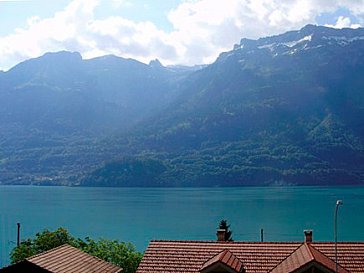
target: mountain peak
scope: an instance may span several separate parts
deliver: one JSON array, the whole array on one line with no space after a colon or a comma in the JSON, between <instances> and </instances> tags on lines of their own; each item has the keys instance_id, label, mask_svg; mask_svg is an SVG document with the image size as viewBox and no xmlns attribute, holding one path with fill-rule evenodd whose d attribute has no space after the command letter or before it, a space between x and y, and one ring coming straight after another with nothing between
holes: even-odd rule
<instances>
[{"instance_id":1,"label":"mountain peak","mask_svg":"<svg viewBox=\"0 0 364 273\"><path fill-rule=\"evenodd\" d=\"M153 60L152 60L149 62L149 66L153 68L164 68L164 67L161 62L157 59Z\"/></svg>"},{"instance_id":2,"label":"mountain peak","mask_svg":"<svg viewBox=\"0 0 364 273\"><path fill-rule=\"evenodd\" d=\"M9 70L9 72L14 70L23 69L27 70L34 71L38 68L38 69L43 66L51 65L53 64L57 66L67 66L71 65L74 66L76 62L77 63L81 62L82 61L82 57L80 53L76 52L62 51L58 51L60 52L49 52L39 57L27 60L18 64Z\"/></svg>"},{"instance_id":3,"label":"mountain peak","mask_svg":"<svg viewBox=\"0 0 364 273\"><path fill-rule=\"evenodd\" d=\"M51 60L63 59L70 60L75 60L79 61L82 60L82 57L80 53L78 52L62 51L58 51L60 52L49 52L44 54L43 56L39 57L44 59Z\"/></svg>"},{"instance_id":4,"label":"mountain peak","mask_svg":"<svg viewBox=\"0 0 364 273\"><path fill-rule=\"evenodd\" d=\"M319 28L323 26L320 26L312 24L307 24L307 25L300 29L299 31L303 32L306 31L311 31L309 32L317 30Z\"/></svg>"}]
</instances>

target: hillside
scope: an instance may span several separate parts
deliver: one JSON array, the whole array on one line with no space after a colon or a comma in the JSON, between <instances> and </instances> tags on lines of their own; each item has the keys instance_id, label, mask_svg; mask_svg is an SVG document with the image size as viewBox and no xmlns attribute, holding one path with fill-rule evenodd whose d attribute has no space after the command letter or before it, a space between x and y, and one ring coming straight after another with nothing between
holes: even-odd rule
<instances>
[{"instance_id":1,"label":"hillside","mask_svg":"<svg viewBox=\"0 0 364 273\"><path fill-rule=\"evenodd\" d=\"M309 25L300 30L256 40L244 39L229 52L222 53L214 63L198 70L166 68L153 61L148 67L135 61L121 59L111 56L87 61L83 61L77 54L61 53L76 59L72 61L72 69L65 68L66 58L61 57L62 63L52 62L57 73L48 72L46 79L34 63L46 57L31 61L0 75L0 86L12 91L1 92L2 126L6 125L6 134L2 133L1 142L3 157L1 164L3 183L16 183L15 175L21 171L27 175L21 182L44 183L40 177L47 177L46 183L77 184L88 186L231 186L254 185L346 185L364 184L364 55L364 29L334 29ZM10 147L29 144L28 130L41 134L41 140L58 142L47 150L45 143L36 143L32 146L23 148L23 154L16 148L14 156ZM37 94L44 94L37 102L47 109L35 113L43 119L34 118L34 109L27 108ZM137 70L127 69L122 74L121 63L127 63ZM56 117L65 122L53 127L49 126ZM51 170L41 169L54 160ZM61 111L53 104L64 101ZM64 94L80 93L71 99ZM52 86L51 92L41 90L45 87ZM36 173L32 164L40 166ZM25 88L26 94L17 95ZM21 115L24 121L16 120ZM3 177L11 172L13 176ZM29 72L33 73L29 81Z\"/></svg>"},{"instance_id":2,"label":"hillside","mask_svg":"<svg viewBox=\"0 0 364 273\"><path fill-rule=\"evenodd\" d=\"M140 121L162 109L175 97L177 79L182 78L189 73L170 70L161 66L146 65L137 61L113 56L106 56L84 61L79 53L58 52L48 53L38 58L29 60L19 64L5 73L0 74L0 140L1 154L0 167L1 171L0 178L1 183L47 183L75 183L74 179L91 166L96 166L105 156L102 151L108 148L98 144L104 138L127 131Z\"/></svg>"}]
</instances>

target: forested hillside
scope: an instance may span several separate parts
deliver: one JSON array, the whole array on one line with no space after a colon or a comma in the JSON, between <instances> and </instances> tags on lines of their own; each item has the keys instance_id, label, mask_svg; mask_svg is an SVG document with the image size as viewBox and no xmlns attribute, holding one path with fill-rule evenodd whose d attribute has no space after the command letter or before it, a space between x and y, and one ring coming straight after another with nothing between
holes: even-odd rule
<instances>
[{"instance_id":1,"label":"forested hillside","mask_svg":"<svg viewBox=\"0 0 364 273\"><path fill-rule=\"evenodd\" d=\"M85 61L76 53L48 54L35 60L30 60L0 75L1 117L1 178L1 183L67 184L91 186L230 186L255 185L347 185L364 183L364 62L364 29L334 29L309 25L303 29L257 40L244 39L229 52L222 53L214 63L200 69L167 68L156 61L148 65L111 56Z\"/></svg>"}]
</instances>

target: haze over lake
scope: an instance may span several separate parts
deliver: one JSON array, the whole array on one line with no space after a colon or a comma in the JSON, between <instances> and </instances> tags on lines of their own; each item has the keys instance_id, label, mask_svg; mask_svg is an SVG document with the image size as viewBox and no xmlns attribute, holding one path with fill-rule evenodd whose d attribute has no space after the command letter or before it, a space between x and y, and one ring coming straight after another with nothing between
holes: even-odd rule
<instances>
[{"instance_id":1,"label":"haze over lake","mask_svg":"<svg viewBox=\"0 0 364 273\"><path fill-rule=\"evenodd\" d=\"M364 187L279 187L210 188L88 188L0 186L0 248L1 266L9 262L7 253L15 246L16 236L16 223L21 222L21 238L25 239L46 228L53 229L61 226L66 228L75 236L83 238L89 236L94 239L103 238L133 242L139 251L143 251L151 239L196 240L215 240L217 223L222 219L227 219L231 226L234 240L249 241L260 241L260 228L264 228L264 241L303 241L303 229L313 229L314 240L325 241L333 241L333 218L336 199L344 199L344 205L339 209L338 228L338 241L364 241L364 235Z\"/></svg>"}]
</instances>

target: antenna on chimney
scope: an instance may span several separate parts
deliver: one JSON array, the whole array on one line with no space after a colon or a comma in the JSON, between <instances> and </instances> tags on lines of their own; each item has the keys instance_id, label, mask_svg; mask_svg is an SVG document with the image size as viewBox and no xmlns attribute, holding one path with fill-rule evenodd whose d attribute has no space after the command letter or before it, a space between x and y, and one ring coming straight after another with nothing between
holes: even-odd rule
<instances>
[{"instance_id":1,"label":"antenna on chimney","mask_svg":"<svg viewBox=\"0 0 364 273\"><path fill-rule=\"evenodd\" d=\"M20 223L17 223L17 246L21 245L20 244Z\"/></svg>"},{"instance_id":2,"label":"antenna on chimney","mask_svg":"<svg viewBox=\"0 0 364 273\"><path fill-rule=\"evenodd\" d=\"M262 227L260 232L261 238L261 242L264 242L264 231Z\"/></svg>"}]
</instances>

